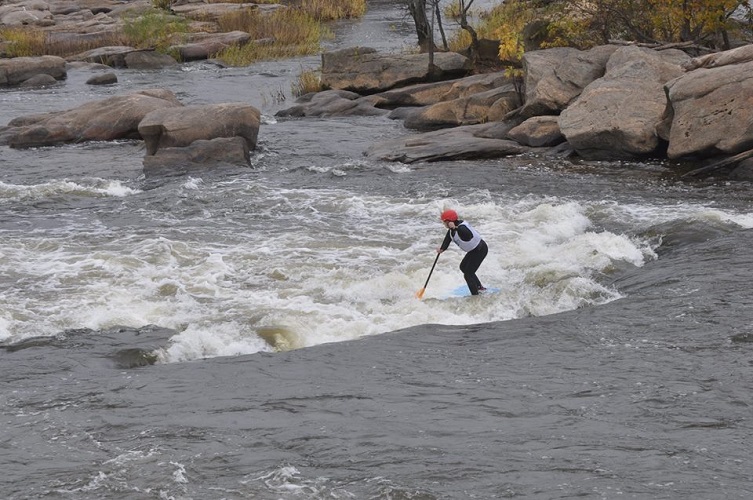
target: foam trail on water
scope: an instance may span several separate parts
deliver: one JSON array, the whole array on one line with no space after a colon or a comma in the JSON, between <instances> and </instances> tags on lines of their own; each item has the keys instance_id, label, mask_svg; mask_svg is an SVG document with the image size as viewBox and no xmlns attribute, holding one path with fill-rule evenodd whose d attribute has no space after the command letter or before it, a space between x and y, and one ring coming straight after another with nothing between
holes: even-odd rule
<instances>
[{"instance_id":1,"label":"foam trail on water","mask_svg":"<svg viewBox=\"0 0 753 500\"><path fill-rule=\"evenodd\" d=\"M123 197L135 194L139 191L126 186L122 181L93 178L86 182L80 181L59 180L33 185L26 185L10 184L0 181L0 201L14 201L42 199L65 195L67 196L96 197L102 196Z\"/></svg>"},{"instance_id":2,"label":"foam trail on water","mask_svg":"<svg viewBox=\"0 0 753 500\"><path fill-rule=\"evenodd\" d=\"M669 214L664 206L622 206L611 202L587 203L553 197L500 198L481 191L475 199L422 199L356 195L344 189L276 189L243 179L212 182L188 177L175 198L179 208L164 211L137 204L140 218L154 220L163 234L109 229L96 221L73 220L53 231L33 232L0 242L0 272L12 289L0 297L0 340L16 340L39 335L53 335L70 328L101 329L117 325L136 327L153 324L178 331L160 357L165 362L297 348L373 335L421 324L469 324L548 314L619 299L620 292L605 285L604 277L619 267L639 266L656 257L653 239L637 236L645 228L671 218L711 217L750 225L750 217L687 204ZM484 284L501 288L501 293L473 298L443 299L464 281L458 267L463 254L454 247L441 255L422 301L414 296L423 285L445 232L437 217L443 208L454 208L481 232L491 249L478 274ZM235 202L221 211L205 201L216 191ZM619 227L627 230L611 231L604 227Z\"/></svg>"}]
</instances>

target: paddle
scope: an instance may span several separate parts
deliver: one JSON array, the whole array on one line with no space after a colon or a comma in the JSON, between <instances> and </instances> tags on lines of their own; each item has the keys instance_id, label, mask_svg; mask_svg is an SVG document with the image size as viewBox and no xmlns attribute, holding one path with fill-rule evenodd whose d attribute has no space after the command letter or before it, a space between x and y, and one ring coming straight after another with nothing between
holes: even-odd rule
<instances>
[{"instance_id":1,"label":"paddle","mask_svg":"<svg viewBox=\"0 0 753 500\"><path fill-rule=\"evenodd\" d=\"M437 253L437 255L434 262L432 266L429 274L423 288L422 288L416 293L416 297L421 300L425 292L426 287L432 274L438 260L440 253Z\"/></svg>"}]
</instances>

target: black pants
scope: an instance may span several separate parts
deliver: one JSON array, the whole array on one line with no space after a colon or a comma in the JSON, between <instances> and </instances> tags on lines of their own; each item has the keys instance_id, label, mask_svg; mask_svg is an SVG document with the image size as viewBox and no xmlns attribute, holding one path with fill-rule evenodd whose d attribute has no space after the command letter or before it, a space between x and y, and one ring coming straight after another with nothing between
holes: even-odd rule
<instances>
[{"instance_id":1,"label":"black pants","mask_svg":"<svg viewBox=\"0 0 753 500\"><path fill-rule=\"evenodd\" d=\"M463 272L464 278L472 295L478 295L478 290L482 285L475 273L487 255L488 251L488 245L482 240L476 248L466 254L460 264L460 270Z\"/></svg>"}]
</instances>

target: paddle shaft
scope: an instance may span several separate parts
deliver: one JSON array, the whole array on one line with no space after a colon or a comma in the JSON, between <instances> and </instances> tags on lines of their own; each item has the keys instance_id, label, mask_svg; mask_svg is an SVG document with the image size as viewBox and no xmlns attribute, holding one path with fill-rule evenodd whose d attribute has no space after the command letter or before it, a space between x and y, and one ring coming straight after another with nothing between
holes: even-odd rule
<instances>
[{"instance_id":1,"label":"paddle shaft","mask_svg":"<svg viewBox=\"0 0 753 500\"><path fill-rule=\"evenodd\" d=\"M422 298L424 292L432 274L438 260L440 253L437 253L437 255L432 266L429 274L423 288L417 293L418 298Z\"/></svg>"}]
</instances>

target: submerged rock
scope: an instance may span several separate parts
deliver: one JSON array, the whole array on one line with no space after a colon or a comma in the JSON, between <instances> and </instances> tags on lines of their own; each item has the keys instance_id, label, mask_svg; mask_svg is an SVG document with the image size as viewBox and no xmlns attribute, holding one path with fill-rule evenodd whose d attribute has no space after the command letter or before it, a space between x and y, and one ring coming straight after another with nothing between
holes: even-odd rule
<instances>
[{"instance_id":1,"label":"submerged rock","mask_svg":"<svg viewBox=\"0 0 753 500\"><path fill-rule=\"evenodd\" d=\"M375 144L365 152L366 156L376 159L409 163L424 161L428 162L469 159L487 159L525 153L532 149L506 138L512 125L500 122L465 126L425 133L386 141Z\"/></svg>"}]
</instances>

